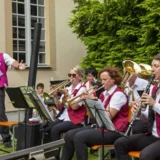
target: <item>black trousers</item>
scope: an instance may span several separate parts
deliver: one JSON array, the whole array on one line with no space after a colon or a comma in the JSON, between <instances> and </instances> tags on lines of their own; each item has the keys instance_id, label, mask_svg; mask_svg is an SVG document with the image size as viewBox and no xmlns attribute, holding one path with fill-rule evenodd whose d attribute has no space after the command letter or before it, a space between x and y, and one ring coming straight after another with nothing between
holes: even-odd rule
<instances>
[{"instance_id":1,"label":"black trousers","mask_svg":"<svg viewBox=\"0 0 160 160\"><path fill-rule=\"evenodd\" d=\"M64 138L65 142L65 144L63 146L62 155L61 160L72 160L72 158L74 154L75 149L74 146L74 137L78 132L83 131L89 129L91 129L91 126L86 126L84 127L71 130L66 133Z\"/></svg>"},{"instance_id":2,"label":"black trousers","mask_svg":"<svg viewBox=\"0 0 160 160\"><path fill-rule=\"evenodd\" d=\"M63 121L58 119L54 122L53 123L51 129L50 136L51 134L51 141L55 141L61 139L61 133L67 132L69 130L74 129L79 127L83 127L83 125L81 124L76 125L74 124L70 121Z\"/></svg>"},{"instance_id":3,"label":"black trousers","mask_svg":"<svg viewBox=\"0 0 160 160\"><path fill-rule=\"evenodd\" d=\"M74 137L74 145L76 153L76 156L77 160L88 160L88 147L90 147L94 145L101 145L103 143L102 138L102 134L98 129L90 128L92 129L83 130L77 133ZM122 136L120 134L116 132L109 131L104 133L104 144L113 144L115 140L116 140Z\"/></svg>"},{"instance_id":4,"label":"black trousers","mask_svg":"<svg viewBox=\"0 0 160 160\"><path fill-rule=\"evenodd\" d=\"M135 120L133 124L132 130L132 134L146 133L148 129L148 121L146 120Z\"/></svg>"},{"instance_id":5,"label":"black trousers","mask_svg":"<svg viewBox=\"0 0 160 160\"><path fill-rule=\"evenodd\" d=\"M136 134L126 138L128 137L123 137L116 140L114 144L115 148L116 156L117 156L117 160L130 160L130 156L129 158L128 153L130 151L141 151L140 154L140 160L160 160L160 139L155 137L151 135L152 136L147 136L143 134Z\"/></svg>"},{"instance_id":6,"label":"black trousers","mask_svg":"<svg viewBox=\"0 0 160 160\"><path fill-rule=\"evenodd\" d=\"M8 121L8 119L5 113L5 92L4 87L2 88L0 88L0 121L4 122L2 121ZM11 137L9 133L9 127L0 126L0 133L3 139L3 143L10 141L11 141Z\"/></svg>"},{"instance_id":7,"label":"black trousers","mask_svg":"<svg viewBox=\"0 0 160 160\"><path fill-rule=\"evenodd\" d=\"M55 141L61 139L61 135L63 132L67 132L69 130L81 127L83 127L83 125L81 124L74 125L76 124L74 124L70 121L64 121L57 119L56 120L48 125L48 126L44 124L42 124L41 128L44 128L45 134L46 132L49 133L50 137L50 138L51 141ZM60 151L59 149L57 156L56 157L55 156L56 160L59 160L59 155Z\"/></svg>"}]
</instances>

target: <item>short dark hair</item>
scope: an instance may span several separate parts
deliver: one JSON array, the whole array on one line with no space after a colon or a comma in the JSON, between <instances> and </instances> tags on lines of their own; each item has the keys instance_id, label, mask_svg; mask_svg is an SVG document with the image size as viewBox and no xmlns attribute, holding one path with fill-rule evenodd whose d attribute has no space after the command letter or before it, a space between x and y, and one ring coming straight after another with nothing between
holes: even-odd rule
<instances>
[{"instance_id":1,"label":"short dark hair","mask_svg":"<svg viewBox=\"0 0 160 160\"><path fill-rule=\"evenodd\" d=\"M154 56L153 59L154 60L159 60L160 62L160 54L158 54Z\"/></svg>"},{"instance_id":2,"label":"short dark hair","mask_svg":"<svg viewBox=\"0 0 160 160\"><path fill-rule=\"evenodd\" d=\"M38 90L39 87L44 89L44 84L42 83L38 83L36 87Z\"/></svg>"},{"instance_id":3,"label":"short dark hair","mask_svg":"<svg viewBox=\"0 0 160 160\"><path fill-rule=\"evenodd\" d=\"M93 67L91 68L86 69L85 73L86 77L88 74L92 74L96 79L97 77L97 70Z\"/></svg>"},{"instance_id":4,"label":"short dark hair","mask_svg":"<svg viewBox=\"0 0 160 160\"><path fill-rule=\"evenodd\" d=\"M118 68L114 67L107 67L103 68L99 73L99 77L103 72L108 72L110 77L114 80L115 80L115 84L120 85L122 81L122 77Z\"/></svg>"}]
</instances>

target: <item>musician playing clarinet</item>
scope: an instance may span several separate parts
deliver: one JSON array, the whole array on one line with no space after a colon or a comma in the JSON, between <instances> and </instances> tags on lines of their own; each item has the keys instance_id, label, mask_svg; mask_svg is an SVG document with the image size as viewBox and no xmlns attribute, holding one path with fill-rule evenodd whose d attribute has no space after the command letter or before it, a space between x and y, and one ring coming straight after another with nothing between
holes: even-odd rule
<instances>
[{"instance_id":1,"label":"musician playing clarinet","mask_svg":"<svg viewBox=\"0 0 160 160\"><path fill-rule=\"evenodd\" d=\"M140 111L146 109L148 110L148 115L142 115L144 116L148 116L148 129L147 133L135 134L128 137L123 137L115 141L115 147L116 155L118 160L130 160L130 156L129 158L128 153L130 151L140 151L140 160L159 160L160 158L160 149L159 151L160 143L160 95L159 84L150 87L150 92L149 94L145 93L143 93L141 99L141 103L137 103L136 101L132 102L133 106L133 111L132 109L133 114L135 114L139 106L141 110L140 110L139 114L144 113ZM152 73L155 77L155 80L160 80L160 53L153 58L151 65L152 67Z\"/></svg>"},{"instance_id":2,"label":"musician playing clarinet","mask_svg":"<svg viewBox=\"0 0 160 160\"><path fill-rule=\"evenodd\" d=\"M106 109L109 116L113 123L115 127L118 131L125 132L127 128L128 124L128 101L126 96L120 88L118 87L121 83L122 79L120 73L118 69L114 67L106 67L100 71L99 75L105 90L100 96L100 98L104 105L104 109ZM63 147L63 150L61 160L71 160L75 150L76 152L76 156L77 160L87 160L88 158L88 147L90 147L94 145L100 145L103 143L101 129L99 128L92 128L92 126L88 126L82 128L70 130L65 135L65 143ZM115 140L121 137L119 133L111 131L105 130L104 137L104 144L113 144Z\"/></svg>"},{"instance_id":3,"label":"musician playing clarinet","mask_svg":"<svg viewBox=\"0 0 160 160\"><path fill-rule=\"evenodd\" d=\"M138 77L136 73L134 73L129 79L127 83L126 84L124 92L125 92L128 97L129 105L130 106L132 106L132 101L135 99L139 101L140 100L140 96L138 92L139 91L141 91L145 89L148 83L148 81L144 79ZM148 124L146 118L142 117L137 117L135 121L134 122L132 129L132 134L141 133L142 133L146 132L148 127L147 128Z\"/></svg>"}]
</instances>

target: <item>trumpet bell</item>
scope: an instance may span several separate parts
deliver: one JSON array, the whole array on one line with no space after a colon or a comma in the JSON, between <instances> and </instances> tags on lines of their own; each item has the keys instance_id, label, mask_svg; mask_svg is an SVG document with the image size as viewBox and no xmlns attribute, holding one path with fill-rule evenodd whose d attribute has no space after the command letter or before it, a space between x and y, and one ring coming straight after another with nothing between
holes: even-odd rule
<instances>
[{"instance_id":1,"label":"trumpet bell","mask_svg":"<svg viewBox=\"0 0 160 160\"><path fill-rule=\"evenodd\" d=\"M48 93L44 92L43 94L43 98L46 100L49 100L50 99L50 95Z\"/></svg>"},{"instance_id":2,"label":"trumpet bell","mask_svg":"<svg viewBox=\"0 0 160 160\"><path fill-rule=\"evenodd\" d=\"M121 84L121 87L124 89L126 85L126 84L135 72L136 74L141 73L141 68L138 64L133 61L129 60L125 60L124 62L123 60L122 66L123 64L124 71L124 75L123 80Z\"/></svg>"},{"instance_id":3,"label":"trumpet bell","mask_svg":"<svg viewBox=\"0 0 160 160\"><path fill-rule=\"evenodd\" d=\"M141 63L139 64L141 68L141 73L140 74L143 79L148 79L146 80L150 79L150 78L152 74L151 70L151 66L147 64Z\"/></svg>"},{"instance_id":4,"label":"trumpet bell","mask_svg":"<svg viewBox=\"0 0 160 160\"><path fill-rule=\"evenodd\" d=\"M141 73L141 68L138 64L133 61L129 60L125 60L124 62L123 60L123 64L122 62L123 66L127 72L132 73Z\"/></svg>"}]
</instances>

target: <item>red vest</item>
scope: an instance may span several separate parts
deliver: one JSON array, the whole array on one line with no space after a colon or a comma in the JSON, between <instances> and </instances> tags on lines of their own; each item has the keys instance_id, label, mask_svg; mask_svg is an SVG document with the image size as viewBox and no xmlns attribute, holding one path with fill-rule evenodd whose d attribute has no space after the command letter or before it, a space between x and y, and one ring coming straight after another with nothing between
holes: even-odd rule
<instances>
[{"instance_id":1,"label":"red vest","mask_svg":"<svg viewBox=\"0 0 160 160\"><path fill-rule=\"evenodd\" d=\"M70 106L68 109L68 114L70 119L73 124L79 124L83 122L85 120L86 116L86 107L83 105L81 106L76 110L73 110ZM74 96L76 96L81 87L85 87L81 85L79 89L74 90L73 95Z\"/></svg>"},{"instance_id":2,"label":"red vest","mask_svg":"<svg viewBox=\"0 0 160 160\"><path fill-rule=\"evenodd\" d=\"M160 137L160 113L159 115L156 111L155 117L156 123L156 128L158 136ZM154 94L158 85L154 85L153 89L152 90L152 98ZM160 101L158 102L159 104L160 102Z\"/></svg>"},{"instance_id":3,"label":"red vest","mask_svg":"<svg viewBox=\"0 0 160 160\"><path fill-rule=\"evenodd\" d=\"M123 132L125 132L128 126L128 99L126 103L124 106L123 106L117 114L112 120L113 123L116 130ZM108 96L108 97L104 103L105 110L107 108L109 103L111 99L114 94L114 93L119 92L124 92L119 88L117 87L112 94ZM104 96L102 93L100 96L101 101L103 102L105 97Z\"/></svg>"},{"instance_id":4,"label":"red vest","mask_svg":"<svg viewBox=\"0 0 160 160\"><path fill-rule=\"evenodd\" d=\"M1 71L3 75L0 76L0 88L5 86L5 83L8 87L8 83L7 74L6 74L8 66L6 65L4 60L3 53L0 53L0 71Z\"/></svg>"}]
</instances>

